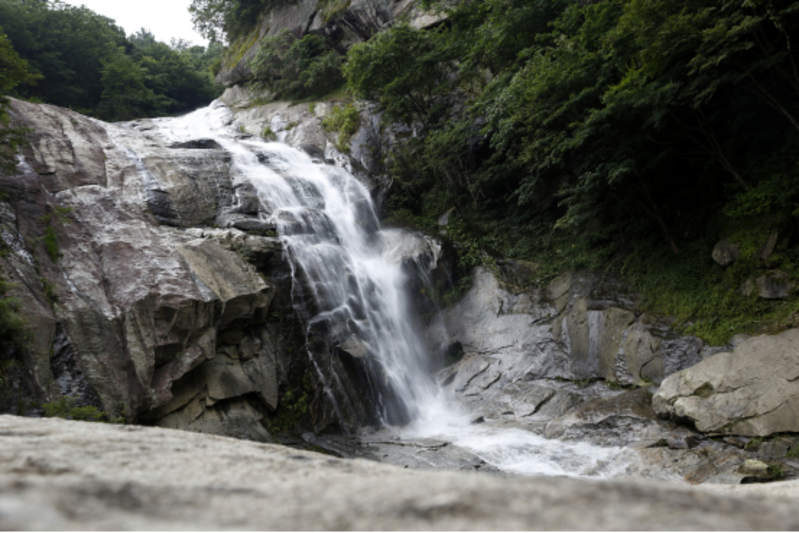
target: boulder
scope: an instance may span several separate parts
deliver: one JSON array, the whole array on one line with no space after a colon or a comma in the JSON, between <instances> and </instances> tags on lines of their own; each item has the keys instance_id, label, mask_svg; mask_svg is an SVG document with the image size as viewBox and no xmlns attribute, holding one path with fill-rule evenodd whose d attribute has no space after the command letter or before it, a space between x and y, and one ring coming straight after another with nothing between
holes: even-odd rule
<instances>
[{"instance_id":1,"label":"boulder","mask_svg":"<svg viewBox=\"0 0 799 533\"><path fill-rule=\"evenodd\" d=\"M676 373L666 378L653 398L653 406L659 416L692 422L699 431L743 436L766 436L781 432L799 432L799 351L799 330L788 330L780 334L771 336L766 335L750 338L737 346L732 352L718 353L689 368Z\"/></svg>"},{"instance_id":2,"label":"boulder","mask_svg":"<svg viewBox=\"0 0 799 533\"><path fill-rule=\"evenodd\" d=\"M784 271L774 270L767 273L754 279L747 280L741 287L740 292L747 296L751 296L756 295L761 298L772 300L779 300L786 299L795 288L796 284Z\"/></svg>"},{"instance_id":3,"label":"boulder","mask_svg":"<svg viewBox=\"0 0 799 533\"><path fill-rule=\"evenodd\" d=\"M715 246L712 252L712 256L715 262L723 266L727 266L739 258L741 253L739 244L729 241L726 239L721 239Z\"/></svg>"},{"instance_id":4,"label":"boulder","mask_svg":"<svg viewBox=\"0 0 799 533\"><path fill-rule=\"evenodd\" d=\"M388 229L382 231L383 257L390 263L405 265L409 262L415 262L423 271L434 270L442 253L442 247L440 243L428 236L412 232Z\"/></svg>"}]
</instances>

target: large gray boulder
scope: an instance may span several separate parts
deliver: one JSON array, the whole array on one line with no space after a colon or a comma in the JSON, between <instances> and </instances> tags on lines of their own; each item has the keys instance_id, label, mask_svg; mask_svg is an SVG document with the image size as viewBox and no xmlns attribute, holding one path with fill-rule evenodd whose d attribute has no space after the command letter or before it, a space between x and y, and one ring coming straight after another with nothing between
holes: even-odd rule
<instances>
[{"instance_id":1,"label":"large gray boulder","mask_svg":"<svg viewBox=\"0 0 799 533\"><path fill-rule=\"evenodd\" d=\"M798 484L790 482L733 496L661 482L597 481L562 478L504 478L490 474L416 471L363 460L349 460L273 445L162 429L0 416L0 528L13 530L116 529L159 530L191 529L280 530L639 530L778 530L799 528L795 507ZM758 495L760 491L772 494L769 499Z\"/></svg>"},{"instance_id":2,"label":"large gray boulder","mask_svg":"<svg viewBox=\"0 0 799 533\"><path fill-rule=\"evenodd\" d=\"M699 431L750 436L766 436L781 432L799 432L799 331L794 329L772 336L765 335L751 338L736 346L732 352L718 353L693 366L666 378L653 398L654 409L660 416L693 422Z\"/></svg>"}]
</instances>

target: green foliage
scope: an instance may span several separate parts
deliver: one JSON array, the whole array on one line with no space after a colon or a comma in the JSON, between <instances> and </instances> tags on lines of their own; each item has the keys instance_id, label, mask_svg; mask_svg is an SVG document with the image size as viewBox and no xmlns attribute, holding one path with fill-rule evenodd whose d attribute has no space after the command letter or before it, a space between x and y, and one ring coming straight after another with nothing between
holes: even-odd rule
<instances>
[{"instance_id":1,"label":"green foliage","mask_svg":"<svg viewBox=\"0 0 799 533\"><path fill-rule=\"evenodd\" d=\"M309 413L309 405L314 393L313 381L309 371L303 375L301 383L284 392L278 404L278 408L274 415L270 420L270 431L273 433L283 433L289 431L294 430L301 421Z\"/></svg>"},{"instance_id":2,"label":"green foliage","mask_svg":"<svg viewBox=\"0 0 799 533\"><path fill-rule=\"evenodd\" d=\"M72 211L72 208L68 207L55 206L51 212L42 217L42 221L46 224L44 234L41 238L44 247L48 255L51 259L53 263L57 263L61 255L59 248L55 226L67 224L71 222L68 216Z\"/></svg>"},{"instance_id":3,"label":"green foliage","mask_svg":"<svg viewBox=\"0 0 799 533\"><path fill-rule=\"evenodd\" d=\"M43 288L45 298L51 307L58 303L59 299L56 289L55 285L45 278L42 277L41 280Z\"/></svg>"},{"instance_id":4,"label":"green foliage","mask_svg":"<svg viewBox=\"0 0 799 533\"><path fill-rule=\"evenodd\" d=\"M629 390L637 388L635 385L626 385L616 382L610 380L606 380L605 385L611 390ZM658 446L658 444L655 445Z\"/></svg>"},{"instance_id":5,"label":"green foliage","mask_svg":"<svg viewBox=\"0 0 799 533\"><path fill-rule=\"evenodd\" d=\"M275 35L263 39L258 51L249 64L259 84L279 97L298 100L310 97L321 97L341 87L344 81L341 73L342 57L330 48L326 41L318 35L309 34L298 39L286 29Z\"/></svg>"},{"instance_id":6,"label":"green foliage","mask_svg":"<svg viewBox=\"0 0 799 533\"><path fill-rule=\"evenodd\" d=\"M262 14L271 7L282 4L294 2L296 0L192 0L189 10L196 30L204 37L213 42L233 41L236 37L251 30L259 21Z\"/></svg>"},{"instance_id":7,"label":"green foliage","mask_svg":"<svg viewBox=\"0 0 799 533\"><path fill-rule=\"evenodd\" d=\"M340 12L349 7L351 0L320 0L317 7L321 14L323 22L327 23Z\"/></svg>"},{"instance_id":8,"label":"green foliage","mask_svg":"<svg viewBox=\"0 0 799 533\"><path fill-rule=\"evenodd\" d=\"M704 398L710 396L713 392L713 387L709 383L705 383L692 394L692 396L698 396Z\"/></svg>"},{"instance_id":9,"label":"green foliage","mask_svg":"<svg viewBox=\"0 0 799 533\"><path fill-rule=\"evenodd\" d=\"M780 480L784 478L785 474L783 466L779 464L772 464L768 466L767 472L770 477L775 480Z\"/></svg>"},{"instance_id":10,"label":"green foliage","mask_svg":"<svg viewBox=\"0 0 799 533\"><path fill-rule=\"evenodd\" d=\"M55 231L52 225L47 225L45 231L43 238L43 244L48 255L51 259L53 263L56 263L61 256Z\"/></svg>"},{"instance_id":11,"label":"green foliage","mask_svg":"<svg viewBox=\"0 0 799 533\"><path fill-rule=\"evenodd\" d=\"M355 96L378 103L387 120L411 125L416 122L431 126L445 119L453 102L448 97L453 87L450 77L454 71L454 52L447 46L441 45L436 32L417 30L406 24L399 24L388 30L377 34L368 42L355 45L350 49L343 72L349 87Z\"/></svg>"},{"instance_id":12,"label":"green foliage","mask_svg":"<svg viewBox=\"0 0 799 533\"><path fill-rule=\"evenodd\" d=\"M33 86L20 88L17 93L24 98L32 98L81 111L91 110L96 106L102 93L101 74L103 64L125 41L124 31L111 20L84 7L76 7L57 0L48 1L22 0L0 0L0 20L14 47L21 56L27 60L32 71L43 76L45 80Z\"/></svg>"},{"instance_id":13,"label":"green foliage","mask_svg":"<svg viewBox=\"0 0 799 533\"><path fill-rule=\"evenodd\" d=\"M211 78L210 65L221 56L222 45L192 46L184 41L175 41L172 46L156 42L152 35L143 30L127 39L115 22L84 7L75 7L58 0L0 0L0 20L14 48L27 63L31 71L43 82L18 86L11 94L21 98L58 105L108 120L121 120L134 117L181 113L207 104L221 92Z\"/></svg>"},{"instance_id":14,"label":"green foliage","mask_svg":"<svg viewBox=\"0 0 799 533\"><path fill-rule=\"evenodd\" d=\"M424 32L400 24L349 50L344 73L352 93L373 103L387 120L409 126L408 131L397 128L392 158L386 162L395 185L386 205L388 221L437 231L436 218L454 206L464 227L445 230L458 246L464 268L479 263L483 250L540 263L537 282L544 283L565 269L600 268L626 277L643 295L642 308L677 318L677 327L715 343L724 343L736 332L767 332L797 324L799 312L795 299L772 303L739 294L740 285L764 269L781 269L799 281L796 238L786 242L766 261L759 256L766 237L775 229L790 237L799 216L799 120L799 82L791 46L799 36L799 11L793 3L723 1L635 0L602 0L587 2L516 0L479 0L472 2L426 2L447 12L448 23ZM712 263L711 250L720 237L730 237L741 244L743 258L725 270Z\"/></svg>"},{"instance_id":15,"label":"green foliage","mask_svg":"<svg viewBox=\"0 0 799 533\"><path fill-rule=\"evenodd\" d=\"M757 450L760 445L763 441L764 439L761 437L757 437L749 440L744 447L745 450Z\"/></svg>"},{"instance_id":16,"label":"green foliage","mask_svg":"<svg viewBox=\"0 0 799 533\"><path fill-rule=\"evenodd\" d=\"M322 121L323 128L327 131L334 131L339 133L336 145L338 150L345 153L349 153L349 143L352 137L358 130L360 126L360 113L353 104L349 104L343 107L337 105L332 108L329 114Z\"/></svg>"},{"instance_id":17,"label":"green foliage","mask_svg":"<svg viewBox=\"0 0 799 533\"><path fill-rule=\"evenodd\" d=\"M273 130L269 127L266 127L263 131L261 135L264 139L271 141L273 141L277 140L277 136Z\"/></svg>"},{"instance_id":18,"label":"green foliage","mask_svg":"<svg viewBox=\"0 0 799 533\"><path fill-rule=\"evenodd\" d=\"M231 246L232 251L238 255L244 262L251 262L254 254L252 249L243 239L238 241L232 241Z\"/></svg>"},{"instance_id":19,"label":"green foliage","mask_svg":"<svg viewBox=\"0 0 799 533\"><path fill-rule=\"evenodd\" d=\"M111 418L108 414L94 406L90 405L86 406L77 406L77 399L67 396L63 396L54 402L46 403L42 405L45 417L55 417L73 420L96 422L106 422L114 424L123 424L125 421L124 417Z\"/></svg>"},{"instance_id":20,"label":"green foliage","mask_svg":"<svg viewBox=\"0 0 799 533\"><path fill-rule=\"evenodd\" d=\"M10 118L8 110L10 102L4 95L9 94L13 89L21 84L30 84L40 77L29 73L27 62L20 57L13 48L8 38L0 29L0 174L11 175L16 171L16 154L19 148L25 144L25 129L10 127Z\"/></svg>"}]
</instances>

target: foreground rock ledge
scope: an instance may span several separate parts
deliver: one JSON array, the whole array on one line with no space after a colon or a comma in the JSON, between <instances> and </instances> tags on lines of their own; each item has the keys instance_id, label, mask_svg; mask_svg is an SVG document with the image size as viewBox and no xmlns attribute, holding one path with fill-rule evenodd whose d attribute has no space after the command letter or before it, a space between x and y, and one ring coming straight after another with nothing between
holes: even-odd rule
<instances>
[{"instance_id":1,"label":"foreground rock ledge","mask_svg":"<svg viewBox=\"0 0 799 533\"><path fill-rule=\"evenodd\" d=\"M510 479L483 474L414 471L361 460L344 460L280 446L166 429L85 423L51 419L31 419L0 415L0 529L272 529L276 530L349 529L475 529L479 530L546 529L665 529L775 530L799 528L799 519L790 500L757 496L732 497L689 488L634 482L605 482L552 478Z\"/></svg>"}]
</instances>

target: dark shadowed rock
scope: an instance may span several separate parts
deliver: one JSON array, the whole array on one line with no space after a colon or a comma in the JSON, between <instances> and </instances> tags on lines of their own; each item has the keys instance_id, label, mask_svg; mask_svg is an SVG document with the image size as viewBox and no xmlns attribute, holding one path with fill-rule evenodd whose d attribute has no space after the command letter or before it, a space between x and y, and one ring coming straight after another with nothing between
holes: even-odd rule
<instances>
[{"instance_id":1,"label":"dark shadowed rock","mask_svg":"<svg viewBox=\"0 0 799 533\"><path fill-rule=\"evenodd\" d=\"M723 266L726 266L730 264L740 257L740 248L739 244L729 241L725 239L721 239L715 246L712 252L712 256L715 262Z\"/></svg>"},{"instance_id":2,"label":"dark shadowed rock","mask_svg":"<svg viewBox=\"0 0 799 533\"><path fill-rule=\"evenodd\" d=\"M767 272L767 273L754 279L747 280L741 287L740 292L748 296L756 295L761 298L772 300L779 300L786 299L796 286L796 285L785 272L778 270Z\"/></svg>"},{"instance_id":3,"label":"dark shadowed rock","mask_svg":"<svg viewBox=\"0 0 799 533\"><path fill-rule=\"evenodd\" d=\"M181 148L184 149L197 149L201 150L216 149L222 150L222 146L213 139L198 139L184 142L180 142L169 145L170 148L177 149Z\"/></svg>"}]
</instances>

